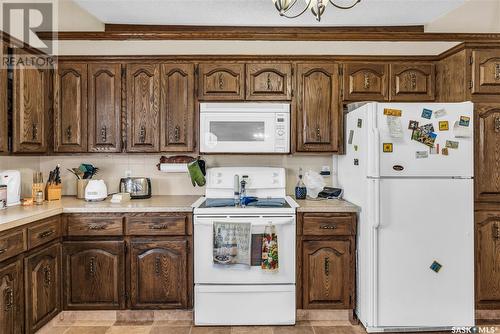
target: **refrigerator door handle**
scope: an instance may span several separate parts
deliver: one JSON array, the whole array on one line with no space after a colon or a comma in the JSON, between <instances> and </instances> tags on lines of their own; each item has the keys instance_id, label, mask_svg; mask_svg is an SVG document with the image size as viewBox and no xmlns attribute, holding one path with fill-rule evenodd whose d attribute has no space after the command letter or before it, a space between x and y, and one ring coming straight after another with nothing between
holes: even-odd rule
<instances>
[{"instance_id":1,"label":"refrigerator door handle","mask_svg":"<svg viewBox=\"0 0 500 334\"><path fill-rule=\"evenodd\" d=\"M374 216L373 219L373 228L377 230L380 226L380 180L378 179L373 179L373 190L372 203Z\"/></svg>"}]
</instances>

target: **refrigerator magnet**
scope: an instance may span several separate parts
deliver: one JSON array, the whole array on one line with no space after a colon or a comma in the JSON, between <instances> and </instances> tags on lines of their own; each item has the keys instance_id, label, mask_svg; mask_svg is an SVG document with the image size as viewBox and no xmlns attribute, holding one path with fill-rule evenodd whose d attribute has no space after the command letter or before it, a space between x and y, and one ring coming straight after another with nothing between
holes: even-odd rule
<instances>
[{"instance_id":1,"label":"refrigerator magnet","mask_svg":"<svg viewBox=\"0 0 500 334\"><path fill-rule=\"evenodd\" d=\"M447 147L441 149L443 150L441 151L442 155L447 156L448 156L449 152Z\"/></svg>"},{"instance_id":2,"label":"refrigerator magnet","mask_svg":"<svg viewBox=\"0 0 500 334\"><path fill-rule=\"evenodd\" d=\"M440 148L439 144L436 144L434 147L430 147L429 150L429 154L433 155L435 154L439 154L440 150Z\"/></svg>"},{"instance_id":3,"label":"refrigerator magnet","mask_svg":"<svg viewBox=\"0 0 500 334\"><path fill-rule=\"evenodd\" d=\"M394 109L384 108L384 115L389 116L401 117L402 115L402 110L396 109Z\"/></svg>"},{"instance_id":4,"label":"refrigerator magnet","mask_svg":"<svg viewBox=\"0 0 500 334\"><path fill-rule=\"evenodd\" d=\"M455 121L454 125L453 126L453 133L455 138L469 138L472 136L472 132L470 127L466 126L461 126L459 123L459 121Z\"/></svg>"},{"instance_id":5,"label":"refrigerator magnet","mask_svg":"<svg viewBox=\"0 0 500 334\"><path fill-rule=\"evenodd\" d=\"M386 153L392 153L393 151L393 144L391 143L383 143L383 152Z\"/></svg>"},{"instance_id":6,"label":"refrigerator magnet","mask_svg":"<svg viewBox=\"0 0 500 334\"><path fill-rule=\"evenodd\" d=\"M441 264L436 261L433 261L432 265L431 263L430 269L437 273L441 270L442 266Z\"/></svg>"},{"instance_id":7,"label":"refrigerator magnet","mask_svg":"<svg viewBox=\"0 0 500 334\"><path fill-rule=\"evenodd\" d=\"M391 116L387 116L387 118L386 118L389 131L391 137L394 138L402 138L403 136L403 130L400 117Z\"/></svg>"},{"instance_id":8,"label":"refrigerator magnet","mask_svg":"<svg viewBox=\"0 0 500 334\"><path fill-rule=\"evenodd\" d=\"M416 151L415 154L416 159L419 159L428 158L428 152L426 151Z\"/></svg>"},{"instance_id":9,"label":"refrigerator magnet","mask_svg":"<svg viewBox=\"0 0 500 334\"><path fill-rule=\"evenodd\" d=\"M434 114L435 118L440 118L446 116L447 114L445 110L446 109L440 109L435 111L434 110Z\"/></svg>"},{"instance_id":10,"label":"refrigerator magnet","mask_svg":"<svg viewBox=\"0 0 500 334\"><path fill-rule=\"evenodd\" d=\"M446 142L445 147L448 148L454 149L458 149L459 144L460 143L456 141L446 140Z\"/></svg>"},{"instance_id":11,"label":"refrigerator magnet","mask_svg":"<svg viewBox=\"0 0 500 334\"><path fill-rule=\"evenodd\" d=\"M459 125L462 126L468 127L470 123L470 117L464 116L460 116L460 118Z\"/></svg>"},{"instance_id":12,"label":"refrigerator magnet","mask_svg":"<svg viewBox=\"0 0 500 334\"><path fill-rule=\"evenodd\" d=\"M356 166L360 165L359 164L359 160L358 159L354 159L353 164Z\"/></svg>"},{"instance_id":13,"label":"refrigerator magnet","mask_svg":"<svg viewBox=\"0 0 500 334\"><path fill-rule=\"evenodd\" d=\"M419 122L418 121L410 120L409 122L408 129L411 130L416 130L418 128L419 124Z\"/></svg>"},{"instance_id":14,"label":"refrigerator magnet","mask_svg":"<svg viewBox=\"0 0 500 334\"><path fill-rule=\"evenodd\" d=\"M350 130L349 133L348 143L349 145L352 144L353 140L354 130Z\"/></svg>"},{"instance_id":15,"label":"refrigerator magnet","mask_svg":"<svg viewBox=\"0 0 500 334\"><path fill-rule=\"evenodd\" d=\"M357 126L358 128L362 128L362 119L358 118L357 121Z\"/></svg>"},{"instance_id":16,"label":"refrigerator magnet","mask_svg":"<svg viewBox=\"0 0 500 334\"><path fill-rule=\"evenodd\" d=\"M354 149L354 151L358 151L358 145L353 145Z\"/></svg>"},{"instance_id":17,"label":"refrigerator magnet","mask_svg":"<svg viewBox=\"0 0 500 334\"><path fill-rule=\"evenodd\" d=\"M449 125L448 121L439 121L439 130L442 131L448 131L449 129Z\"/></svg>"},{"instance_id":18,"label":"refrigerator magnet","mask_svg":"<svg viewBox=\"0 0 500 334\"><path fill-rule=\"evenodd\" d=\"M421 115L422 118L431 119L433 111L429 109L424 108Z\"/></svg>"}]
</instances>

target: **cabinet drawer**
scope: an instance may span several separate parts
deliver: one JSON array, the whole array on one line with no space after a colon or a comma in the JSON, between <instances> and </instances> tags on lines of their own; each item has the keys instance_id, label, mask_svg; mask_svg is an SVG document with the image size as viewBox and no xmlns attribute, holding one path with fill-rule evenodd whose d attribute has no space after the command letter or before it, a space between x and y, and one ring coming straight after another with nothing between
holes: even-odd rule
<instances>
[{"instance_id":1,"label":"cabinet drawer","mask_svg":"<svg viewBox=\"0 0 500 334\"><path fill-rule=\"evenodd\" d=\"M127 235L186 235L186 224L188 220L188 215L159 215L157 216L143 216L127 217L126 226Z\"/></svg>"},{"instance_id":2,"label":"cabinet drawer","mask_svg":"<svg viewBox=\"0 0 500 334\"><path fill-rule=\"evenodd\" d=\"M61 228L60 217L58 216L41 221L35 225L30 227L27 229L28 243L28 248L31 249L60 237L61 233Z\"/></svg>"},{"instance_id":3,"label":"cabinet drawer","mask_svg":"<svg viewBox=\"0 0 500 334\"><path fill-rule=\"evenodd\" d=\"M6 259L17 255L21 253L26 250L25 230L18 230L16 231L10 232L0 235L0 262Z\"/></svg>"},{"instance_id":4,"label":"cabinet drawer","mask_svg":"<svg viewBox=\"0 0 500 334\"><path fill-rule=\"evenodd\" d=\"M319 236L324 235L355 235L355 225L354 216L349 214L304 214L303 223L303 235L315 235Z\"/></svg>"},{"instance_id":5,"label":"cabinet drawer","mask_svg":"<svg viewBox=\"0 0 500 334\"><path fill-rule=\"evenodd\" d=\"M96 235L105 236L120 236L123 232L123 218L120 216L79 216L76 215L67 217L67 228L68 236L98 236Z\"/></svg>"}]
</instances>

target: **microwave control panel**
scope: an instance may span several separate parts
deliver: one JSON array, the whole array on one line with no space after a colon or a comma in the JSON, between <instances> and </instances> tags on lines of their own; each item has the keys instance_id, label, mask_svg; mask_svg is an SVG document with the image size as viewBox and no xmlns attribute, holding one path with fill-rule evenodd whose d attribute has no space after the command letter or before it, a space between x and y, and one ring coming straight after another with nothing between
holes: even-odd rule
<instances>
[{"instance_id":1,"label":"microwave control panel","mask_svg":"<svg viewBox=\"0 0 500 334\"><path fill-rule=\"evenodd\" d=\"M289 149L289 141L288 137L290 121L289 123L289 113L275 113L275 152L287 152Z\"/></svg>"}]
</instances>

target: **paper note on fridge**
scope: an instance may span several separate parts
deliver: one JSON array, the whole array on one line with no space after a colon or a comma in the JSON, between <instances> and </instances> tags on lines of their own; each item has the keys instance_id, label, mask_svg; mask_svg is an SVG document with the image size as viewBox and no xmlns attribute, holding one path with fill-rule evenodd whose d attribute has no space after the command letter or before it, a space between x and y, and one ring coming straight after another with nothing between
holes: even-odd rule
<instances>
[{"instance_id":1,"label":"paper note on fridge","mask_svg":"<svg viewBox=\"0 0 500 334\"><path fill-rule=\"evenodd\" d=\"M471 136L471 127L467 126L460 125L459 121L455 121L453 128L453 134L455 138L470 138Z\"/></svg>"},{"instance_id":2,"label":"paper note on fridge","mask_svg":"<svg viewBox=\"0 0 500 334\"><path fill-rule=\"evenodd\" d=\"M387 123L390 135L393 138L402 138L403 136L403 130L401 121L401 117L395 116L387 116Z\"/></svg>"}]
</instances>

